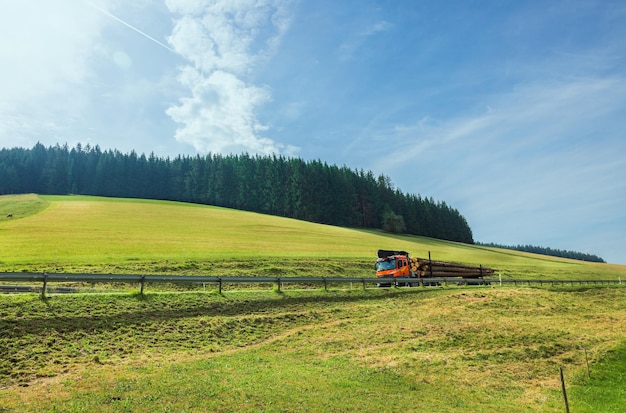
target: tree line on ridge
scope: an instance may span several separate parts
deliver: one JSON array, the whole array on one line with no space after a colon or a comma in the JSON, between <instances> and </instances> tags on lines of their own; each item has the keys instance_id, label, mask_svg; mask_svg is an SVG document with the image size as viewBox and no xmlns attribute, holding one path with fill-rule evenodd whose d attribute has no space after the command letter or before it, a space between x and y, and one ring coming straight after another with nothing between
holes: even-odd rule
<instances>
[{"instance_id":1,"label":"tree line on ridge","mask_svg":"<svg viewBox=\"0 0 626 413\"><path fill-rule=\"evenodd\" d=\"M532 253L537 254L559 257L591 262L605 263L606 261L602 258L594 254L585 253L567 250L553 249L553 248L529 245L517 245L515 246L492 243L486 243L476 242L476 245L506 249Z\"/></svg>"},{"instance_id":2,"label":"tree line on ridge","mask_svg":"<svg viewBox=\"0 0 626 413\"><path fill-rule=\"evenodd\" d=\"M455 209L442 202L412 194L406 194L394 187L389 178L383 175L376 177L371 171L353 170L321 162L276 156L226 155L214 154L165 158L131 152L123 153L116 150L101 150L99 146L77 145L73 148L58 145L46 147L40 143L31 148L0 149L0 194L32 193L64 195L68 194L181 201L226 207L345 227L379 229L473 244L472 232L465 218Z\"/></svg>"}]
</instances>

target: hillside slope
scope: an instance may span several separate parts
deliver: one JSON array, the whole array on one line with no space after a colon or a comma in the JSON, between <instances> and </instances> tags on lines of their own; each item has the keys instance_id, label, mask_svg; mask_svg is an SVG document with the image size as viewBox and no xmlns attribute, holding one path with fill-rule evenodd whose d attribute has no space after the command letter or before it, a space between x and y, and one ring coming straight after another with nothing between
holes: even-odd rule
<instances>
[{"instance_id":1,"label":"hillside slope","mask_svg":"<svg viewBox=\"0 0 626 413\"><path fill-rule=\"evenodd\" d=\"M4 213L0 219L0 271L115 272L180 273L214 275L320 275L373 276L373 264L377 249L404 249L417 256L426 257L430 251L433 259L484 265L498 269L503 277L530 278L626 278L626 266L586 263L519 252L437 240L423 237L393 235L373 230L357 230L223 208L174 202L77 196L32 196L0 196L0 206L10 204L17 210L27 211L22 215L7 219Z\"/></svg>"}]
</instances>

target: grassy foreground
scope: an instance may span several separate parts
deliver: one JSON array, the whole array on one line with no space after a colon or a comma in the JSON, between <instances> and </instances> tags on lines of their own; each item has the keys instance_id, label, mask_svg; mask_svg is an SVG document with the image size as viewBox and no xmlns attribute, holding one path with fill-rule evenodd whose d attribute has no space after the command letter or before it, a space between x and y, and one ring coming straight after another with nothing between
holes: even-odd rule
<instances>
[{"instance_id":1,"label":"grassy foreground","mask_svg":"<svg viewBox=\"0 0 626 413\"><path fill-rule=\"evenodd\" d=\"M499 270L503 278L616 279L622 276L626 281L626 266L583 262L411 236L395 236L383 232L348 229L229 209L172 202L73 196L23 196L0 196L0 271L115 273L157 273L219 275L345 276L373 276L373 264L378 248L403 249L415 256L427 257L430 250L433 259L485 265ZM11 212L15 218L5 218Z\"/></svg>"},{"instance_id":2,"label":"grassy foreground","mask_svg":"<svg viewBox=\"0 0 626 413\"><path fill-rule=\"evenodd\" d=\"M0 412L29 412L306 411L371 411L562 412L563 408L558 372L564 366L572 411L608 412L625 403L623 369L626 344L626 288L500 288L495 282L491 287L378 289L224 292L149 293L144 299L135 293L55 295L44 302L35 295L0 295ZM626 266L588 263L417 237L398 237L380 232L348 229L220 208L169 202L99 198L24 195L0 197L0 271L150 273L217 275L294 275L373 276L372 265L377 248L404 249L417 256L468 263L498 268L504 278L626 279ZM585 351L591 364L591 378L587 377Z\"/></svg>"},{"instance_id":3,"label":"grassy foreground","mask_svg":"<svg viewBox=\"0 0 626 413\"><path fill-rule=\"evenodd\" d=\"M143 299L132 294L55 296L45 302L34 296L0 296L0 351L3 355L0 367L0 412L54 411L61 412L273 411L278 412L315 411L372 412L376 411L563 412L558 369L563 366L571 389L570 402L571 411L611 411L602 398L588 396L584 350L588 353L593 377L608 366L624 366L614 349L624 345L626 288L550 289L476 287L472 289L403 289L380 290L259 292L152 294ZM623 389L626 379L622 376L595 386ZM624 394L617 389L612 403L624 403Z\"/></svg>"}]
</instances>

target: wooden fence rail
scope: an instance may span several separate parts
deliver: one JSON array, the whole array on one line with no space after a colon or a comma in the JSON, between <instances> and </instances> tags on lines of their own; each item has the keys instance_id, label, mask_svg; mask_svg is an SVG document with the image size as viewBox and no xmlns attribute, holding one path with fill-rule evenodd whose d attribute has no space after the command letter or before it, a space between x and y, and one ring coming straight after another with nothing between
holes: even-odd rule
<instances>
[{"instance_id":1,"label":"wooden fence rail","mask_svg":"<svg viewBox=\"0 0 626 413\"><path fill-rule=\"evenodd\" d=\"M375 284L382 286L405 286L414 287L421 286L456 285L491 285L495 284L532 285L570 285L601 284L622 284L622 279L600 280L561 280L539 279L463 279L455 277L417 278L400 277L396 278L377 278L365 277L361 278L327 277L246 277L226 276L222 277L206 276L147 275L143 274L70 274L48 273L0 273L0 282L17 282L42 283L41 293L44 298L49 283L122 283L139 284L141 294L143 294L145 285L149 283L196 284L210 284L218 286L220 294L224 285L245 284L275 284L280 291L281 286L287 284L322 284L326 290L329 284L350 283L360 283L365 289L367 285ZM2 290L20 292L26 289L21 286L3 286ZM62 292L75 292L73 288L63 287L55 291Z\"/></svg>"}]
</instances>

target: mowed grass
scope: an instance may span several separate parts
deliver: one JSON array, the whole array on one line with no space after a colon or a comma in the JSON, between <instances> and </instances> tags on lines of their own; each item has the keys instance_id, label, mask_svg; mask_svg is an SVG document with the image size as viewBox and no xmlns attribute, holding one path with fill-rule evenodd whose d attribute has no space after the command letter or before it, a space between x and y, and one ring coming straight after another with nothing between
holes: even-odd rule
<instances>
[{"instance_id":1,"label":"mowed grass","mask_svg":"<svg viewBox=\"0 0 626 413\"><path fill-rule=\"evenodd\" d=\"M592 378L614 365L613 372L621 371L615 349L623 348L626 325L626 288L571 288L549 289L477 287L464 290L456 287L443 289L399 289L381 290L257 292L150 294L143 299L133 294L54 296L45 302L34 296L0 296L0 350L3 356L0 368L0 412L155 412L252 411L287 412L314 411L375 412L381 411L480 412L564 412L559 379L559 367L563 367L570 390L571 411L605 411L604 398L588 397L587 388L575 390L586 374L585 349L590 360ZM613 391L612 405L624 406L623 374L595 387L609 386Z\"/></svg>"},{"instance_id":2,"label":"mowed grass","mask_svg":"<svg viewBox=\"0 0 626 413\"><path fill-rule=\"evenodd\" d=\"M483 265L498 269L503 278L615 279L626 276L626 266L589 263L411 236L398 236L382 232L343 228L223 208L173 202L76 196L27 196L0 196L0 211L32 211L20 213L21 219L0 219L0 271L61 272L160 273L216 275L250 275L373 276L373 263L378 249L404 249L414 256L427 257L430 251L433 259Z\"/></svg>"},{"instance_id":3,"label":"mowed grass","mask_svg":"<svg viewBox=\"0 0 626 413\"><path fill-rule=\"evenodd\" d=\"M33 194L24 194L18 195L0 196L0 223L4 221L11 221L37 214L47 208L49 202L43 198Z\"/></svg>"}]
</instances>

